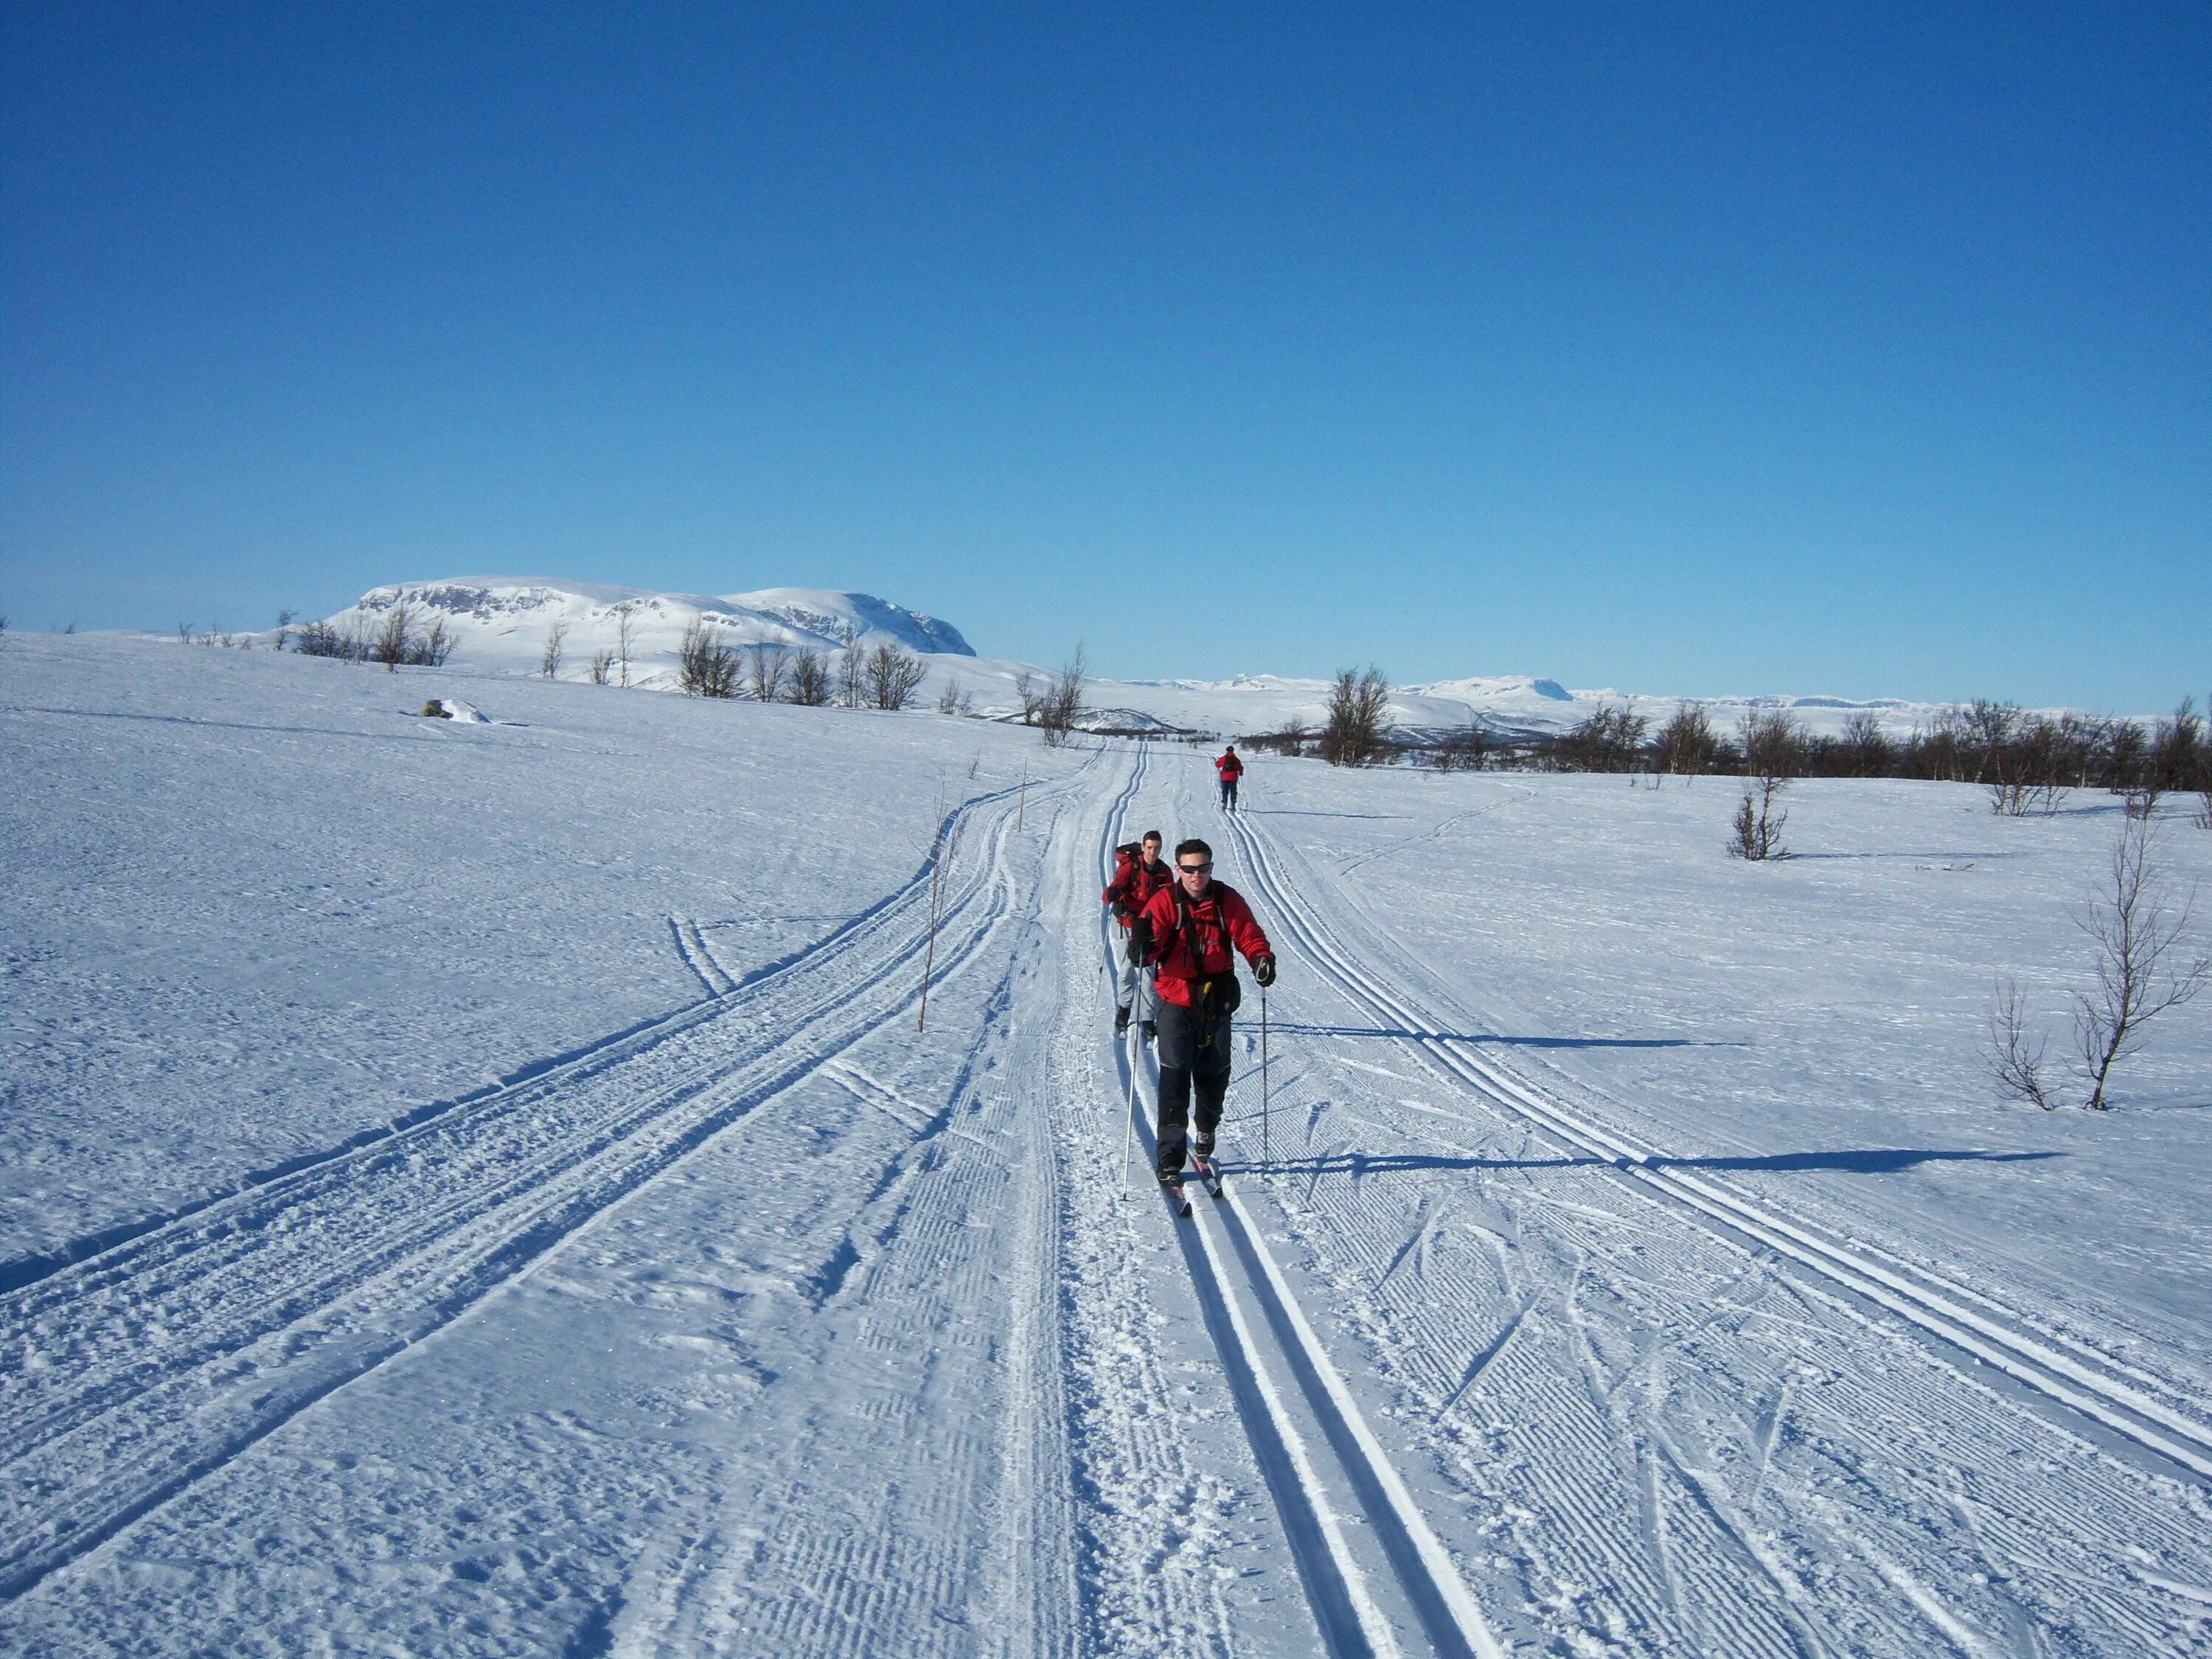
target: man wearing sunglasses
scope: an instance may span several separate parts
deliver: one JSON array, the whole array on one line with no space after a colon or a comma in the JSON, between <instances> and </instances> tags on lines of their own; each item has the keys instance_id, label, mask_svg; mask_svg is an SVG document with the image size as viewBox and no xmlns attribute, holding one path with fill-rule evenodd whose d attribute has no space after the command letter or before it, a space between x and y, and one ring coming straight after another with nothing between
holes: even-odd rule
<instances>
[{"instance_id":1,"label":"man wearing sunglasses","mask_svg":"<svg viewBox=\"0 0 2212 1659\"><path fill-rule=\"evenodd\" d=\"M1231 1017L1242 997L1235 970L1235 952L1245 956L1260 986L1273 983L1276 963L1271 945L1243 897L1224 884L1212 881L1212 851L1204 840L1182 841L1176 849L1176 881L1152 896L1133 925L1133 944L1154 967L1160 1080L1158 1119L1158 1176L1164 1186L1180 1186L1187 1158L1210 1160L1230 1079ZM1196 1095L1194 1142L1188 1137L1193 1092Z\"/></svg>"}]
</instances>

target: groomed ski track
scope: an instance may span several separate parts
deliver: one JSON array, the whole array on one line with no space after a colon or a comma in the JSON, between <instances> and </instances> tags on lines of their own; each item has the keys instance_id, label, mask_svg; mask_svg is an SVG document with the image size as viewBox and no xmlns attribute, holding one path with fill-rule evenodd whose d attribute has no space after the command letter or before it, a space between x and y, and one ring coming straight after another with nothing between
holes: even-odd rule
<instances>
[{"instance_id":1,"label":"groomed ski track","mask_svg":"<svg viewBox=\"0 0 2212 1659\"><path fill-rule=\"evenodd\" d=\"M1416 963L1257 811L1220 815L1202 755L1144 744L1106 747L1021 792L985 792L949 812L927 1032L914 1030L934 872L926 866L817 943L747 975L732 972L690 917L666 925L703 998L233 1192L27 1264L0 1297L0 1650L27 1654L175 1650L862 1655L2106 1655L2212 1653L2212 1427L2184 1390L1985 1292L1745 1193L1615 1127L1568 1069L1509 1060L1455 1032L1485 1030L1464 990ZM1277 945L1270 1163L1260 1161L1256 988L1248 988L1223 1149L1227 1191L1177 1220L1150 1179L1152 1057L1109 1036L1113 932L1096 900L1112 846L1153 827L1206 836ZM551 1405L539 1373L568 1353L610 1355L605 1388ZM470 1515L530 1516L528 1540L473 1540ZM631 1384L620 1357L648 1352L666 1369Z\"/></svg>"}]
</instances>

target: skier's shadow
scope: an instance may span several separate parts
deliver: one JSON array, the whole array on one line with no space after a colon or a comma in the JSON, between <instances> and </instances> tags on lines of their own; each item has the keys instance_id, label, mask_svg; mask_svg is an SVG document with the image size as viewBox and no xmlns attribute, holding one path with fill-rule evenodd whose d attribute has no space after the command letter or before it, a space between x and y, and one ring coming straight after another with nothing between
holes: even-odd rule
<instances>
[{"instance_id":1,"label":"skier's shadow","mask_svg":"<svg viewBox=\"0 0 2212 1659\"><path fill-rule=\"evenodd\" d=\"M1448 1041L1480 1044L1558 1048L1662 1048L1705 1047L1751 1047L1749 1041L1741 1039L1626 1038L1515 1036L1496 1033L1470 1034L1398 1027L1358 1027L1283 1022L1273 1025L1276 1032L1304 1036Z\"/></svg>"},{"instance_id":2,"label":"skier's shadow","mask_svg":"<svg viewBox=\"0 0 2212 1659\"><path fill-rule=\"evenodd\" d=\"M1431 1170L1521 1170L1586 1168L1666 1168L1738 1171L1806 1172L1831 1171L1865 1175L1892 1174L1930 1163L1955 1162L2005 1163L2041 1160L2066 1155L2057 1151L1994 1152L1971 1150L1887 1148L1803 1152L1776 1154L1609 1159L1590 1157L1522 1158L1346 1152L1303 1159L1282 1159L1245 1166L1252 1173L1382 1175Z\"/></svg>"}]
</instances>

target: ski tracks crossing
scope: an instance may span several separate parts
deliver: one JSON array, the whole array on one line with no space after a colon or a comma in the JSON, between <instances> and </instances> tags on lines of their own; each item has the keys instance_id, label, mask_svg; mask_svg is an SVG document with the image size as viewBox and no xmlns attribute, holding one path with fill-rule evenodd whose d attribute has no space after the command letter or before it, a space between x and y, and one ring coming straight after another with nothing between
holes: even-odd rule
<instances>
[{"instance_id":1,"label":"ski tracks crossing","mask_svg":"<svg viewBox=\"0 0 2212 1659\"><path fill-rule=\"evenodd\" d=\"M1962 1651L2039 1652L2038 1628L2082 1652L2197 1651L2202 1608L2157 1594L2153 1562L2184 1583L2212 1571L2203 1538L2203 1424L2160 1381L2001 1303L1670 1163L1448 1031L1464 1030L1406 988L1419 978L1379 936L1354 939L1324 884L1295 879L1266 830L1233 814L1224 827L1255 908L1313 988L1353 1010L1464 1107L1455 1116L1413 1100L1374 1125L1436 1152L1311 1160L1314 1193L1275 1189L1316 1284L1400 1399L1393 1413L1492 1521L1461 1528L1522 1557L1485 1601L1518 1601L1552 1639L1656 1652L1685 1640L1698 1651L1811 1655L1917 1651L1929 1641ZM1965 1563L1955 1543L1928 1555L1931 1512L1954 1513L1960 1482L1978 1494ZM1413 1176L1400 1194L1451 1192L1442 1226L1430 1199L1416 1218L1363 1169ZM1401 1268L1409 1220L1441 1270ZM2014 1488L2002 1476L2024 1458L2039 1476ZM1486 1131L1523 1144L1502 1158L1483 1141Z\"/></svg>"},{"instance_id":2,"label":"ski tracks crossing","mask_svg":"<svg viewBox=\"0 0 2212 1659\"><path fill-rule=\"evenodd\" d=\"M0 1601L13 1601L213 1474L306 1408L449 1325L580 1228L733 1125L769 1105L913 1005L927 923L929 869L811 948L663 1021L519 1083L193 1211L0 1295L0 1352L9 1379L0 1406ZM936 955L941 976L975 958L1019 903L1006 859L1015 803L1004 790L969 800L951 815L966 823L940 902ZM1083 787L1080 775L1028 793L1068 796Z\"/></svg>"}]
</instances>

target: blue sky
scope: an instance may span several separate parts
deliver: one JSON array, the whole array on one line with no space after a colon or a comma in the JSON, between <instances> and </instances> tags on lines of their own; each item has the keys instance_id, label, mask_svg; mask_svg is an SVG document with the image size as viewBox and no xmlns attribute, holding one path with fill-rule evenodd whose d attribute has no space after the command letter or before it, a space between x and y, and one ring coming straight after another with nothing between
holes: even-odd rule
<instances>
[{"instance_id":1,"label":"blue sky","mask_svg":"<svg viewBox=\"0 0 2212 1659\"><path fill-rule=\"evenodd\" d=\"M1507 672L1652 692L1999 696L2142 712L2212 686L2212 10L2203 4L951 8L112 6L13 0L0 15L0 595L11 627L267 625L281 605L321 613L387 580L511 570L719 592L777 584L858 587L948 617L986 652L1054 661L1083 641L1097 669L1121 675L1316 673L1373 659L1402 681Z\"/></svg>"}]
</instances>

